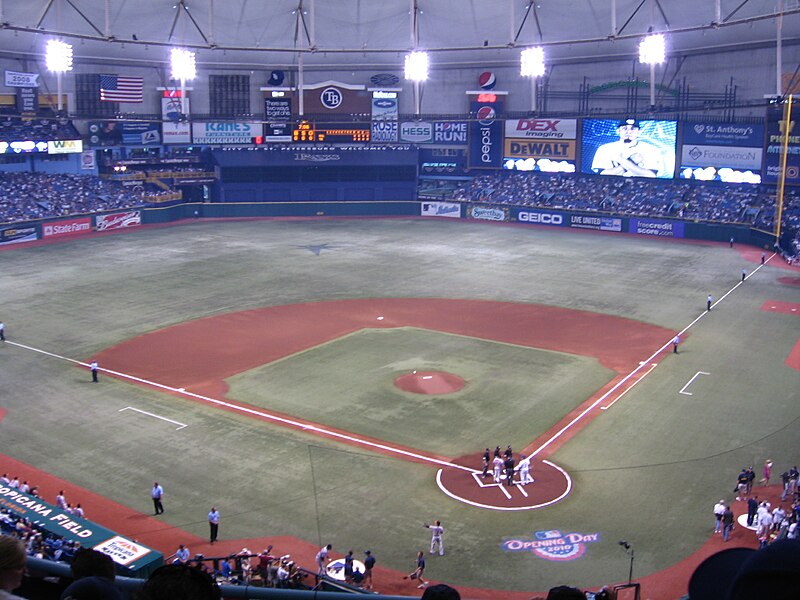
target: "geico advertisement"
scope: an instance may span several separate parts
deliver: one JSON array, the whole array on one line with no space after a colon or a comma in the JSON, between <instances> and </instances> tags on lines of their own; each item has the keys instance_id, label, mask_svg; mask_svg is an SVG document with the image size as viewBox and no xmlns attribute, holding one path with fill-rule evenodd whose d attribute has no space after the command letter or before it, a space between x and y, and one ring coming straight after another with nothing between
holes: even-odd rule
<instances>
[{"instance_id":1,"label":"geico advertisement","mask_svg":"<svg viewBox=\"0 0 800 600\"><path fill-rule=\"evenodd\" d=\"M564 226L566 220L563 214L547 211L533 211L519 210L516 215L516 220L519 222L553 226Z\"/></svg>"},{"instance_id":2,"label":"geico advertisement","mask_svg":"<svg viewBox=\"0 0 800 600\"><path fill-rule=\"evenodd\" d=\"M548 158L574 160L576 153L576 142L572 140L567 141L545 140L511 139L506 139L504 147L504 157L509 158Z\"/></svg>"},{"instance_id":3,"label":"geico advertisement","mask_svg":"<svg viewBox=\"0 0 800 600\"><path fill-rule=\"evenodd\" d=\"M569 140L576 140L577 123L577 119L512 119L505 121L505 138L527 138Z\"/></svg>"}]
</instances>

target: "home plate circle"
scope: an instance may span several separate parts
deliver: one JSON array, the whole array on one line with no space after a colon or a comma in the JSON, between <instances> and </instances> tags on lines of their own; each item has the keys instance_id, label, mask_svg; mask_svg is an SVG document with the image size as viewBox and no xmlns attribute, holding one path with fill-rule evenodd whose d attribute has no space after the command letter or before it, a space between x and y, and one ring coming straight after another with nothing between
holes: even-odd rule
<instances>
[{"instance_id":1,"label":"home plate circle","mask_svg":"<svg viewBox=\"0 0 800 600\"><path fill-rule=\"evenodd\" d=\"M451 373L440 371L425 371L415 370L410 373L402 375L394 379L394 385L398 388L404 391L420 394L433 395L443 395L452 393L461 390L465 384L465 380L458 376Z\"/></svg>"}]
</instances>

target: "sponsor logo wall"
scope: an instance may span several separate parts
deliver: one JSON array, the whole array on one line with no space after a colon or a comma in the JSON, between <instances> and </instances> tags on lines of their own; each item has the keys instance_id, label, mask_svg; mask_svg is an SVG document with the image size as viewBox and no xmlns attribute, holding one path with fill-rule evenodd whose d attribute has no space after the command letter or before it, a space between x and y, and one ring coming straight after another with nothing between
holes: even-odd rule
<instances>
[{"instance_id":1,"label":"sponsor logo wall","mask_svg":"<svg viewBox=\"0 0 800 600\"><path fill-rule=\"evenodd\" d=\"M454 218L460 218L461 205L457 203L439 202L421 202L421 216L445 217Z\"/></svg>"},{"instance_id":2,"label":"sponsor logo wall","mask_svg":"<svg viewBox=\"0 0 800 600\"><path fill-rule=\"evenodd\" d=\"M689 179L724 181L730 183L760 183L763 151L764 126L760 125L744 125L729 123L688 122L682 124L682 140L680 178Z\"/></svg>"},{"instance_id":3,"label":"sponsor logo wall","mask_svg":"<svg viewBox=\"0 0 800 600\"><path fill-rule=\"evenodd\" d=\"M469 110L476 120L470 122L469 139L468 167L476 169L498 169L502 167L503 157L503 121L498 117L502 112L503 105L502 101L488 102L471 101Z\"/></svg>"},{"instance_id":4,"label":"sponsor logo wall","mask_svg":"<svg viewBox=\"0 0 800 600\"><path fill-rule=\"evenodd\" d=\"M161 110L164 121L162 126L163 140L164 144L189 144L192 142L191 137L191 127L188 121L181 121L182 109L188 115L190 111L189 106L189 98L185 98L185 102L182 106L181 98L171 97L161 97Z\"/></svg>"},{"instance_id":5,"label":"sponsor logo wall","mask_svg":"<svg viewBox=\"0 0 800 600\"><path fill-rule=\"evenodd\" d=\"M767 113L767 139L763 178L765 183L777 183L780 177L783 149L784 133L788 126L788 139L785 184L800 184L800 128L798 124L800 117L796 111L800 110L796 101L792 107L792 117L787 127L783 119L783 106L777 105L769 107Z\"/></svg>"},{"instance_id":6,"label":"sponsor logo wall","mask_svg":"<svg viewBox=\"0 0 800 600\"><path fill-rule=\"evenodd\" d=\"M505 121L505 135L503 168L512 170L575 173L577 119L515 119Z\"/></svg>"},{"instance_id":7,"label":"sponsor logo wall","mask_svg":"<svg viewBox=\"0 0 800 600\"><path fill-rule=\"evenodd\" d=\"M291 98L265 98L265 117L267 122L267 126L264 132L264 142L288 142L292 141L292 119Z\"/></svg>"},{"instance_id":8,"label":"sponsor logo wall","mask_svg":"<svg viewBox=\"0 0 800 600\"><path fill-rule=\"evenodd\" d=\"M96 217L96 231L105 231L140 226L142 222L140 211L128 211L126 212L103 215Z\"/></svg>"},{"instance_id":9,"label":"sponsor logo wall","mask_svg":"<svg viewBox=\"0 0 800 600\"><path fill-rule=\"evenodd\" d=\"M263 132L262 123L250 122L196 122L192 124L192 133L193 143L213 145L218 144L251 144L251 138L261 136Z\"/></svg>"},{"instance_id":10,"label":"sponsor logo wall","mask_svg":"<svg viewBox=\"0 0 800 600\"><path fill-rule=\"evenodd\" d=\"M43 239L83 234L91 231L91 218L87 217L84 218L64 220L49 222L42 225L42 235Z\"/></svg>"},{"instance_id":11,"label":"sponsor logo wall","mask_svg":"<svg viewBox=\"0 0 800 600\"><path fill-rule=\"evenodd\" d=\"M34 241L38 239L35 227L30 226L28 227L13 227L0 230L0 245L5 245L25 242Z\"/></svg>"},{"instance_id":12,"label":"sponsor logo wall","mask_svg":"<svg viewBox=\"0 0 800 600\"><path fill-rule=\"evenodd\" d=\"M629 233L654 236L684 238L684 223L680 221L668 221L656 219L638 218L631 218L629 221Z\"/></svg>"}]
</instances>

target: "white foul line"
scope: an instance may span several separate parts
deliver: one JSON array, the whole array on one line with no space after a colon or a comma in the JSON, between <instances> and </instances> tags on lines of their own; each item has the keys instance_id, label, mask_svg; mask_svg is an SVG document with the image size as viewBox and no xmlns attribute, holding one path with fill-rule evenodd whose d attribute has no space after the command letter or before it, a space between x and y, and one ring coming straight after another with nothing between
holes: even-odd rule
<instances>
[{"instance_id":1,"label":"white foul line","mask_svg":"<svg viewBox=\"0 0 800 600\"><path fill-rule=\"evenodd\" d=\"M710 375L710 373L704 372L697 372L686 384L680 391L679 394L691 395L689 396L694 395L690 392L685 391L694 380L696 378L700 375Z\"/></svg>"},{"instance_id":2,"label":"white foul line","mask_svg":"<svg viewBox=\"0 0 800 600\"><path fill-rule=\"evenodd\" d=\"M277 416L261 410L238 405L187 391L183 388L176 388L138 377L108 369L101 368L98 370L121 378L137 382L173 393L201 400L218 406L289 426L302 430L309 431L336 439L386 452L445 467L459 469L472 473L475 469L383 444L363 439L331 430L315 425ZM56 354L15 342L6 341L5 343L89 368L88 363Z\"/></svg>"},{"instance_id":3,"label":"white foul line","mask_svg":"<svg viewBox=\"0 0 800 600\"><path fill-rule=\"evenodd\" d=\"M187 427L187 425L152 413L129 406L121 409L117 412L121 412L126 410L130 410L153 417L154 418L166 421L176 425L180 425L176 429L176 431Z\"/></svg>"},{"instance_id":4,"label":"white foul line","mask_svg":"<svg viewBox=\"0 0 800 600\"><path fill-rule=\"evenodd\" d=\"M652 363L650 368L647 372L643 374L641 378L637 380L606 406L601 406L599 410L606 410L619 400L632 389L648 375L653 370L658 366L657 363Z\"/></svg>"},{"instance_id":5,"label":"white foul line","mask_svg":"<svg viewBox=\"0 0 800 600\"><path fill-rule=\"evenodd\" d=\"M644 365L651 362L672 343L672 338L663 345L646 359L640 362L638 366L629 373L618 382L609 390L574 418L535 450L530 456L533 457L537 455L560 437L576 423L600 404L621 386L642 369ZM703 318L707 316L711 311L705 310L691 322L678 333L682 335ZM727 292L711 305L711 309L715 307L743 283L740 281ZM761 264L749 275L752 275L765 265ZM773 257L774 253L768 260Z\"/></svg>"}]
</instances>

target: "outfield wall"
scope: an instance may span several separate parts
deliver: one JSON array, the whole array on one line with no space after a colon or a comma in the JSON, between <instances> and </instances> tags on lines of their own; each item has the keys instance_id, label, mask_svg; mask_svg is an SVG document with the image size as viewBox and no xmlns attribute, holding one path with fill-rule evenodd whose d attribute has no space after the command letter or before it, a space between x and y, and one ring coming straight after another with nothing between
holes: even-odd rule
<instances>
[{"instance_id":1,"label":"outfield wall","mask_svg":"<svg viewBox=\"0 0 800 600\"><path fill-rule=\"evenodd\" d=\"M589 212L466 203L409 200L405 201L296 202L210 203L178 204L167 207L135 209L0 226L0 246L40 240L55 241L89 233L93 231L111 231L151 224L163 224L186 219L221 218L337 217L406 217L457 218L470 220L588 230L649 236L726 242L733 238L735 242L771 249L774 244L774 235L744 225L720 224L654 217L626 216Z\"/></svg>"}]
</instances>

